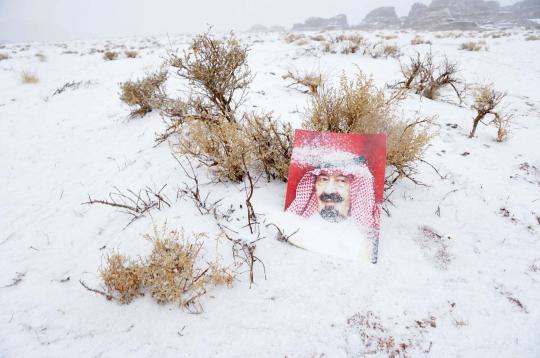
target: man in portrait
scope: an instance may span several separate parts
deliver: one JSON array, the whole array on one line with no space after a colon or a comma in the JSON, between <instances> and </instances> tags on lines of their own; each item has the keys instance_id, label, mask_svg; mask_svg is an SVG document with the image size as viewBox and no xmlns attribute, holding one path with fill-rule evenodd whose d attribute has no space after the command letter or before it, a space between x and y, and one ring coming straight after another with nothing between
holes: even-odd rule
<instances>
[{"instance_id":1,"label":"man in portrait","mask_svg":"<svg viewBox=\"0 0 540 358\"><path fill-rule=\"evenodd\" d=\"M352 157L330 161L321 161L317 167L306 172L296 187L296 197L286 211L308 218L317 215L330 222L340 222L350 219L355 223L369 229L376 228L376 220L374 214L375 209L374 186L374 178L367 165L364 157L360 156Z\"/></svg>"}]
</instances>

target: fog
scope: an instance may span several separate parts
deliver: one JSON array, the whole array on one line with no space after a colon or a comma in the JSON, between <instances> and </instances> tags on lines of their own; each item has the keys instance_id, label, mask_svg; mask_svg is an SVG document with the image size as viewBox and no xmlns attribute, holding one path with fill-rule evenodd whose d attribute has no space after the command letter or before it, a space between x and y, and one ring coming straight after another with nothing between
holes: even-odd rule
<instances>
[{"instance_id":1,"label":"fog","mask_svg":"<svg viewBox=\"0 0 540 358\"><path fill-rule=\"evenodd\" d=\"M406 15L414 2L421 2L429 4L429 1L401 0L396 2L376 0L335 0L331 1L295 0L174 0L95 0L91 1L71 0L0 0L0 42L45 41L102 38L137 35L188 33L200 32L212 25L216 31L244 31L254 24L271 25L280 25L289 28L293 23L302 22L310 16L330 17L340 13L346 14L350 24L358 24L369 11L380 6L395 6L399 16ZM501 5L506 5L516 2L513 0L502 0Z\"/></svg>"}]
</instances>

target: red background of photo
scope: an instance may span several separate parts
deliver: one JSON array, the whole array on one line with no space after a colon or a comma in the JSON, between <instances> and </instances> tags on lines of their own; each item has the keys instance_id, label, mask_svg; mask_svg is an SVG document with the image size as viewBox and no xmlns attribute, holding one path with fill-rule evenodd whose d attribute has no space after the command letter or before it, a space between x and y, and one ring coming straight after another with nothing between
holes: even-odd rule
<instances>
[{"instance_id":1,"label":"red background of photo","mask_svg":"<svg viewBox=\"0 0 540 358\"><path fill-rule=\"evenodd\" d=\"M323 132L296 129L295 132L293 151L294 153L294 148L308 146L312 143L324 143L323 146L330 146L338 151L345 151L364 156L367 161L370 170L374 177L375 183L375 199L377 203L381 203L383 199L385 170L386 164L386 134L350 134ZM286 210L295 198L297 185L307 171L315 168L308 166L301 166L291 163L289 170L288 182L285 206Z\"/></svg>"}]
</instances>

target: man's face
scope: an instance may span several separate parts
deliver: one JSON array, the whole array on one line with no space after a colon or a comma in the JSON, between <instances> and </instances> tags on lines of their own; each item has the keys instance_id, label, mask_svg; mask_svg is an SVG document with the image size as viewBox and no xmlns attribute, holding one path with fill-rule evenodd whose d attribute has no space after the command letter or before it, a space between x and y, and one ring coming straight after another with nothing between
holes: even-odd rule
<instances>
[{"instance_id":1,"label":"man's face","mask_svg":"<svg viewBox=\"0 0 540 358\"><path fill-rule=\"evenodd\" d=\"M339 222L348 217L350 205L350 179L348 176L340 175L330 175L322 172L317 178L315 184L315 190L318 206L317 210L324 219L333 222Z\"/></svg>"}]
</instances>

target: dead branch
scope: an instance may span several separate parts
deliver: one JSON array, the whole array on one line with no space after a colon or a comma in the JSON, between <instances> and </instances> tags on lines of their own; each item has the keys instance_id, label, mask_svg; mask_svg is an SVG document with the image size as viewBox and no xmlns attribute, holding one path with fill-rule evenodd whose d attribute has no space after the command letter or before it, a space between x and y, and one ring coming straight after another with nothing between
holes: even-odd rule
<instances>
[{"instance_id":1,"label":"dead branch","mask_svg":"<svg viewBox=\"0 0 540 358\"><path fill-rule=\"evenodd\" d=\"M186 195L189 199L190 198L201 215L205 215L214 213L215 215L217 213L217 209L219 205L223 198L213 202L209 202L209 193L203 198L201 194L199 180L196 172L190 159L186 157L186 160L188 164L188 167L184 166L180 160L175 156L173 156L180 166L184 173L193 183L191 186L184 182L184 188L179 190L182 195Z\"/></svg>"},{"instance_id":2,"label":"dead branch","mask_svg":"<svg viewBox=\"0 0 540 358\"><path fill-rule=\"evenodd\" d=\"M79 282L83 287L89 291L105 296L107 300L113 300L114 298L113 296L103 291L91 288L85 284L85 282L81 280L79 280Z\"/></svg>"},{"instance_id":3,"label":"dead branch","mask_svg":"<svg viewBox=\"0 0 540 358\"><path fill-rule=\"evenodd\" d=\"M257 217L254 210L251 200L253 196L254 190L254 183L251 174L246 165L245 157L242 158L245 172L246 172L247 180L249 184L249 188L248 188L244 179L244 186L246 193L246 200L245 200L247 211L248 224L251 234L254 233L252 225L257 222Z\"/></svg>"},{"instance_id":4,"label":"dead branch","mask_svg":"<svg viewBox=\"0 0 540 358\"><path fill-rule=\"evenodd\" d=\"M435 212L436 215L440 217L441 215L440 206L442 203L449 195L458 191L458 189L454 189L444 195L443 197L439 202L437 206L437 210Z\"/></svg>"},{"instance_id":5,"label":"dead branch","mask_svg":"<svg viewBox=\"0 0 540 358\"><path fill-rule=\"evenodd\" d=\"M259 236L257 239L250 242L238 237L239 233L229 228L221 222L231 220L231 216L234 211L232 207L225 212L220 209L220 204L223 199L213 201L209 201L210 193L203 195L200 190L200 185L198 177L192 164L190 158L185 158L188 163L188 166L183 165L177 157L173 156L177 161L187 177L192 181L191 186L184 182L184 187L181 191L183 195L187 195L191 200L201 215L210 215L214 218L216 225L220 230L223 237L231 243L233 258L248 266L250 286L254 283L254 266L257 262L262 265L266 280L266 268L262 260L255 255L256 243L264 238ZM248 225L252 234L256 232L254 225L258 224L256 215L251 202L253 194L255 183L248 170L247 180L248 184L244 183L244 187L246 191L246 204L248 212Z\"/></svg>"},{"instance_id":6,"label":"dead branch","mask_svg":"<svg viewBox=\"0 0 540 358\"><path fill-rule=\"evenodd\" d=\"M281 242L284 242L291 245L296 246L289 241L289 239L297 233L298 233L300 229L299 228L291 234L287 235L284 230L279 227L276 224L270 223L265 226L267 227L272 226L277 230L276 239Z\"/></svg>"},{"instance_id":7,"label":"dead branch","mask_svg":"<svg viewBox=\"0 0 540 358\"><path fill-rule=\"evenodd\" d=\"M293 87L298 90L304 93L308 93L312 95L316 95L320 86L323 82L322 74L310 73L306 73L302 74L298 71L287 70L289 71L281 77L285 80L289 80L290 82L286 87ZM300 90L299 87L302 88L303 86L307 90Z\"/></svg>"},{"instance_id":8,"label":"dead branch","mask_svg":"<svg viewBox=\"0 0 540 358\"><path fill-rule=\"evenodd\" d=\"M121 211L133 217L127 226L137 219L143 216L152 209L161 210L163 206L171 207L171 206L168 200L162 193L167 184L165 184L158 191L147 186L146 188L135 192L128 188L125 193L116 187L113 188L117 191L109 193L109 200L95 200L88 196L88 201L82 204L98 204L105 205L121 209Z\"/></svg>"}]
</instances>

